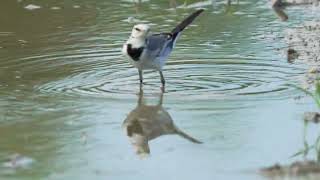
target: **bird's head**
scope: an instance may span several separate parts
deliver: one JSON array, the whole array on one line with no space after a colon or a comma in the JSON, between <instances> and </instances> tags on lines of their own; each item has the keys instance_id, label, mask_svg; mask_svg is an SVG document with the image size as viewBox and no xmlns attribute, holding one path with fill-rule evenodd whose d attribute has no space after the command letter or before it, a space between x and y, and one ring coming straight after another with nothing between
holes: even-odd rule
<instances>
[{"instance_id":1,"label":"bird's head","mask_svg":"<svg viewBox=\"0 0 320 180\"><path fill-rule=\"evenodd\" d=\"M132 30L131 37L134 38L145 38L148 34L150 30L150 26L146 24L137 24L139 25L135 25Z\"/></svg>"}]
</instances>

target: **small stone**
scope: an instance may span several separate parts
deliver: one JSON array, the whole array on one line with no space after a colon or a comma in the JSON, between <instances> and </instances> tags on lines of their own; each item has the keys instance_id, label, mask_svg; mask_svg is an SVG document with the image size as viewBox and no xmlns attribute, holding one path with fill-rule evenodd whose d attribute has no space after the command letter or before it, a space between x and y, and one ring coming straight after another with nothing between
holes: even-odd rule
<instances>
[{"instance_id":1,"label":"small stone","mask_svg":"<svg viewBox=\"0 0 320 180\"><path fill-rule=\"evenodd\" d=\"M23 43L27 43L27 41L25 40L20 39L19 41L18 39L18 42Z\"/></svg>"},{"instance_id":2,"label":"small stone","mask_svg":"<svg viewBox=\"0 0 320 180\"><path fill-rule=\"evenodd\" d=\"M37 5L31 4L28 5L24 7L24 8L28 10L34 10L39 9L42 7Z\"/></svg>"},{"instance_id":3,"label":"small stone","mask_svg":"<svg viewBox=\"0 0 320 180\"><path fill-rule=\"evenodd\" d=\"M320 70L316 67L311 67L308 72L312 74L318 73L319 71Z\"/></svg>"},{"instance_id":4,"label":"small stone","mask_svg":"<svg viewBox=\"0 0 320 180\"><path fill-rule=\"evenodd\" d=\"M308 112L304 113L304 121L308 122L319 123L320 121L320 113L316 112Z\"/></svg>"},{"instance_id":5,"label":"small stone","mask_svg":"<svg viewBox=\"0 0 320 180\"><path fill-rule=\"evenodd\" d=\"M287 58L288 62L292 62L294 59L298 58L299 55L297 51L293 49L289 48L287 52Z\"/></svg>"},{"instance_id":6,"label":"small stone","mask_svg":"<svg viewBox=\"0 0 320 180\"><path fill-rule=\"evenodd\" d=\"M60 10L62 8L60 7L55 6L50 8L53 10Z\"/></svg>"}]
</instances>

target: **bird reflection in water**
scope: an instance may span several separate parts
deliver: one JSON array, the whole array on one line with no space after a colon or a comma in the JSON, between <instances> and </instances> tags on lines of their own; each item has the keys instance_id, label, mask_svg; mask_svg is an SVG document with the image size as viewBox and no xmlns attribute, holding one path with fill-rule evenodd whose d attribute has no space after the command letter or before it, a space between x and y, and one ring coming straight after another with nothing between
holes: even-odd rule
<instances>
[{"instance_id":1,"label":"bird reflection in water","mask_svg":"<svg viewBox=\"0 0 320 180\"><path fill-rule=\"evenodd\" d=\"M159 102L155 105L149 105L145 104L142 90L140 90L137 107L131 111L123 123L123 127L137 155L142 157L150 154L150 150L148 142L159 137L163 135L178 135L194 143L200 144L201 142L182 131L175 125L169 113L162 107L163 101L163 93L161 92L159 96Z\"/></svg>"}]
</instances>

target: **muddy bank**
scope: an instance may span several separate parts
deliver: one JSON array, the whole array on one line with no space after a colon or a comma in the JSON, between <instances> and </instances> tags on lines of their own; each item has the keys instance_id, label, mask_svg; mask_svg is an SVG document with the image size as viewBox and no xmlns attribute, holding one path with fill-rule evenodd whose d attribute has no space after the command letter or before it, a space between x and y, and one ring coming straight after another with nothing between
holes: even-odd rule
<instances>
[{"instance_id":1,"label":"muddy bank","mask_svg":"<svg viewBox=\"0 0 320 180\"><path fill-rule=\"evenodd\" d=\"M320 31L320 20L313 21L306 22L299 27L291 29L285 30L285 40L288 46L286 50L287 59L289 63L294 63L292 62L298 61L302 62L308 65L308 69L306 72L305 77L303 81L303 87L306 88L310 87L310 85L314 84L315 80L319 78L320 68L320 35L319 37Z\"/></svg>"},{"instance_id":2,"label":"muddy bank","mask_svg":"<svg viewBox=\"0 0 320 180\"><path fill-rule=\"evenodd\" d=\"M320 63L320 35L319 37L320 29L320 20L316 21L312 21L304 23L301 27L298 27L293 29L289 29L285 31L285 41L287 42L289 55L290 55L294 54L294 50L298 55L297 60L303 61L311 65L319 65Z\"/></svg>"},{"instance_id":3,"label":"muddy bank","mask_svg":"<svg viewBox=\"0 0 320 180\"><path fill-rule=\"evenodd\" d=\"M280 7L281 6L299 5L313 4L317 5L319 4L319 0L272 0L272 5L275 7L276 6Z\"/></svg>"},{"instance_id":4,"label":"muddy bank","mask_svg":"<svg viewBox=\"0 0 320 180\"><path fill-rule=\"evenodd\" d=\"M287 46L285 49L279 49L287 59L288 63L302 63L307 65L307 69L304 74L302 80L302 88L305 89L314 88L315 82L319 80L320 68L320 19L314 19L312 20L303 22L303 23L293 28L289 28L284 31L284 41ZM304 161L296 161L288 165L278 164L263 168L261 168L259 172L263 175L272 179L305 179L316 180L320 179L320 166L319 159L315 160L306 160L304 155ZM272 7L273 9L281 20L288 20L289 16L286 13L287 6L292 5L306 5L296 9L301 13L312 10L315 11L319 11L319 0L289 0L285 1L277 0L272 0ZM320 123L320 113L316 112L306 112L302 118L305 123ZM306 153L307 153L312 149L316 149L318 140L313 145L305 147L305 152L296 154L300 155ZM307 145L305 141L303 145Z\"/></svg>"},{"instance_id":5,"label":"muddy bank","mask_svg":"<svg viewBox=\"0 0 320 180\"><path fill-rule=\"evenodd\" d=\"M284 54L286 55L288 63L301 62L308 65L308 70L307 70L303 79L302 86L306 89L311 87L315 82L315 80L319 78L318 75L320 72L320 35L320 19L316 19L304 22L296 27L285 30L284 35L284 40L288 47L284 49ZM320 11L319 0L272 0L272 7L277 16L283 21L287 21L291 15L286 12L289 6L293 6L302 5L301 8L296 9L297 12L302 13L309 11L313 11L316 12Z\"/></svg>"},{"instance_id":6,"label":"muddy bank","mask_svg":"<svg viewBox=\"0 0 320 180\"><path fill-rule=\"evenodd\" d=\"M308 179L309 178L313 180L318 179L320 178L320 164L314 161L299 161L295 162L290 165L282 165L276 164L270 167L260 169L261 174L267 177L269 177L273 179L291 179L295 177L304 176L308 175Z\"/></svg>"},{"instance_id":7,"label":"muddy bank","mask_svg":"<svg viewBox=\"0 0 320 180\"><path fill-rule=\"evenodd\" d=\"M305 122L318 123L320 122L320 113L318 112L305 112L304 115L304 120Z\"/></svg>"},{"instance_id":8,"label":"muddy bank","mask_svg":"<svg viewBox=\"0 0 320 180\"><path fill-rule=\"evenodd\" d=\"M286 14L285 9L287 7L293 6L297 6L302 5L302 6L311 5L318 8L320 0L273 0L271 1L272 7L276 15L283 21L287 21L289 18L290 17Z\"/></svg>"}]
</instances>

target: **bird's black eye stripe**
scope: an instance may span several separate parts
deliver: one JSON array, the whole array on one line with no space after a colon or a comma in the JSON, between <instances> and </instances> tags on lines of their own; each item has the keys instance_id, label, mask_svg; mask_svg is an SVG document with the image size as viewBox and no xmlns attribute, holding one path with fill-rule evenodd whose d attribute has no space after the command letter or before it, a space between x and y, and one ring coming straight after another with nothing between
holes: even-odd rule
<instances>
[{"instance_id":1,"label":"bird's black eye stripe","mask_svg":"<svg viewBox=\"0 0 320 180\"><path fill-rule=\"evenodd\" d=\"M136 31L142 31L138 28L135 28Z\"/></svg>"}]
</instances>

